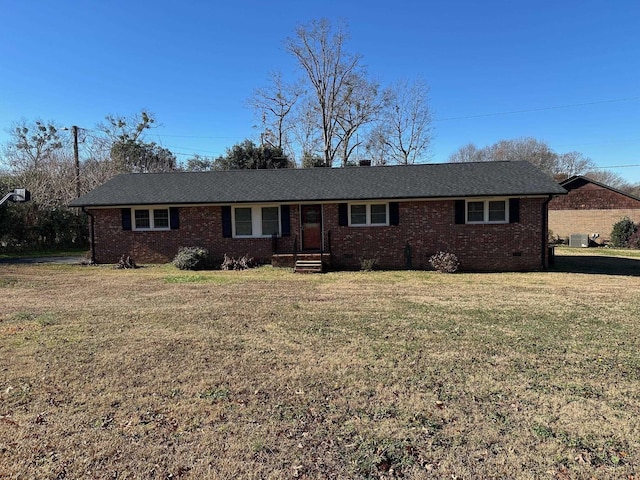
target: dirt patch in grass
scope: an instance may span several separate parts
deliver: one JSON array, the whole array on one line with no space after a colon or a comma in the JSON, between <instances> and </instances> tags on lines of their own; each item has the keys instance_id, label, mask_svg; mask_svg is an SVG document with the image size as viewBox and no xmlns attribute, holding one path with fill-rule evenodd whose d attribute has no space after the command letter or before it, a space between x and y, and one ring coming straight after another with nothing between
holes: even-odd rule
<instances>
[{"instance_id":1,"label":"dirt patch in grass","mask_svg":"<svg viewBox=\"0 0 640 480\"><path fill-rule=\"evenodd\" d=\"M636 478L640 453L640 362L639 358L640 277L551 273L442 275L429 272L360 272L301 275L269 268L240 272L182 272L167 266L124 271L90 267L0 265L0 326L0 478Z\"/></svg>"}]
</instances>

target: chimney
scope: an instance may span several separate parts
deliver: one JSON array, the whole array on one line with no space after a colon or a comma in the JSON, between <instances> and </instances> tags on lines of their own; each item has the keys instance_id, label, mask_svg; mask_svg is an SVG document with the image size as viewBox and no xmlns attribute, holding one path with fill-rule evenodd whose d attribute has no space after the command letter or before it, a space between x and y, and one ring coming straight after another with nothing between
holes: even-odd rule
<instances>
[{"instance_id":1,"label":"chimney","mask_svg":"<svg viewBox=\"0 0 640 480\"><path fill-rule=\"evenodd\" d=\"M366 159L361 159L359 162L359 166L363 167L367 167L371 166L371 161L370 159L364 160Z\"/></svg>"}]
</instances>

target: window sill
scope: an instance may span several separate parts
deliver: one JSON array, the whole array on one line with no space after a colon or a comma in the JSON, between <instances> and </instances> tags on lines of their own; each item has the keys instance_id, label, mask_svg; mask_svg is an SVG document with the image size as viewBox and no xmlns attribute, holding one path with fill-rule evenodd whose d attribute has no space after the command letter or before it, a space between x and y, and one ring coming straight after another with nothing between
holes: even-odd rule
<instances>
[{"instance_id":1,"label":"window sill","mask_svg":"<svg viewBox=\"0 0 640 480\"><path fill-rule=\"evenodd\" d=\"M153 228L143 229L133 228L132 231L135 232L164 232L171 231L171 229L169 228Z\"/></svg>"},{"instance_id":2,"label":"window sill","mask_svg":"<svg viewBox=\"0 0 640 480\"><path fill-rule=\"evenodd\" d=\"M390 225L387 223L385 224L350 224L347 226L356 228L369 227L385 227Z\"/></svg>"},{"instance_id":3,"label":"window sill","mask_svg":"<svg viewBox=\"0 0 640 480\"><path fill-rule=\"evenodd\" d=\"M501 221L487 222L481 221L483 222L467 222L464 224L471 225L502 225L509 224L509 222L505 221Z\"/></svg>"},{"instance_id":4,"label":"window sill","mask_svg":"<svg viewBox=\"0 0 640 480\"><path fill-rule=\"evenodd\" d=\"M235 235L230 238L237 239L272 239L273 235L253 236ZM281 238L281 234L277 234L279 235L276 235L276 238Z\"/></svg>"}]
</instances>

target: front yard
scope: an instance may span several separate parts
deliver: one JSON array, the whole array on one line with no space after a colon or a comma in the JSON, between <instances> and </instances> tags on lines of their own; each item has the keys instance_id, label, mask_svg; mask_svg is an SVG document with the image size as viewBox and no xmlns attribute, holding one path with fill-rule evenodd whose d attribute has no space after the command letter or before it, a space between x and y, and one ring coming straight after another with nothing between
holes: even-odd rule
<instances>
[{"instance_id":1,"label":"front yard","mask_svg":"<svg viewBox=\"0 0 640 480\"><path fill-rule=\"evenodd\" d=\"M0 478L467 478L638 478L640 457L640 275L571 274L561 271L533 273L440 275L432 272L347 272L303 276L268 267L242 272L183 272L167 265L124 271L104 267L0 265Z\"/></svg>"}]
</instances>

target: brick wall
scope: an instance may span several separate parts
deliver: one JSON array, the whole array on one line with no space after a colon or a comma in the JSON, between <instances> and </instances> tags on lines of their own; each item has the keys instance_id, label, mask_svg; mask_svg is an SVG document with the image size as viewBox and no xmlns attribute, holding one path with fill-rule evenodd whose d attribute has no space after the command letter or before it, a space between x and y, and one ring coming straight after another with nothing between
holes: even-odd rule
<instances>
[{"instance_id":1,"label":"brick wall","mask_svg":"<svg viewBox=\"0 0 640 480\"><path fill-rule=\"evenodd\" d=\"M130 255L137 263L169 263L175 256L179 248L185 246L197 246L207 248L216 262L221 261L225 253L237 257L248 253L262 263L269 263L274 248L271 238L242 239L223 238L222 229L222 207L183 207L179 209L180 229L165 231L126 231L122 229L121 209L108 209L90 210L96 219L95 232L95 240L96 262L101 263L116 263L122 255ZM277 240L277 248L290 252L293 248L293 237L282 237ZM291 228L298 224L292 211Z\"/></svg>"},{"instance_id":2,"label":"brick wall","mask_svg":"<svg viewBox=\"0 0 640 480\"><path fill-rule=\"evenodd\" d=\"M578 233L591 235L595 233L600 235L595 241L599 243L609 242L613 225L626 216L635 222L640 222L640 208L638 209L603 209L581 210L549 210L549 228L552 232L554 237L567 238L572 234Z\"/></svg>"},{"instance_id":3,"label":"brick wall","mask_svg":"<svg viewBox=\"0 0 640 480\"><path fill-rule=\"evenodd\" d=\"M456 254L460 261L460 270L475 271L493 271L497 270L512 271L541 269L542 265L542 255L546 248L542 249L543 218L542 213L544 199L522 199L520 203L520 223L509 224L456 225L454 221L455 215L455 201L402 202L399 207L400 221L398 226L378 227L340 227L338 223L338 204L324 205L325 237L331 232L332 265L341 268L359 268L361 258L377 258L380 268L405 268L409 249L412 267L416 269L429 269L428 257L440 250Z\"/></svg>"},{"instance_id":4,"label":"brick wall","mask_svg":"<svg viewBox=\"0 0 640 480\"><path fill-rule=\"evenodd\" d=\"M461 262L461 269L471 271L512 271L541 269L543 261L541 255L547 251L542 245L544 199L522 199L520 203L520 222L511 224L477 225L454 225L455 201L401 202L399 208L400 224L396 226L378 227L355 227L339 226L338 204L325 204L323 208L324 248L331 248L332 265L338 268L358 269L362 258L377 258L380 268L395 269L405 268L410 257L412 269L429 269L428 258L439 250L455 253ZM176 230L143 232L122 230L120 209L98 209L90 211L96 218L95 233L96 260L100 263L116 263L122 255L129 255L138 263L162 263L171 261L181 246L199 246L207 248L213 256L221 261L224 252L237 257L248 253L262 262L269 263L272 252L272 239L244 239L222 238L221 207L181 207L180 212L180 228ZM291 205L291 236L278 239L279 253L293 252L294 237L300 239L299 207Z\"/></svg>"},{"instance_id":5,"label":"brick wall","mask_svg":"<svg viewBox=\"0 0 640 480\"><path fill-rule=\"evenodd\" d=\"M602 243L608 241L614 224L626 216L636 222L640 222L640 201L604 187L584 181L579 183L565 195L554 198L549 204L549 228L555 237L568 238L572 233L592 234L597 233L601 236L595 241Z\"/></svg>"},{"instance_id":6,"label":"brick wall","mask_svg":"<svg viewBox=\"0 0 640 480\"><path fill-rule=\"evenodd\" d=\"M549 203L549 210L596 210L619 209L635 209L640 210L640 201L606 188L591 183L587 183L576 188L570 190L567 195L558 196Z\"/></svg>"}]
</instances>

